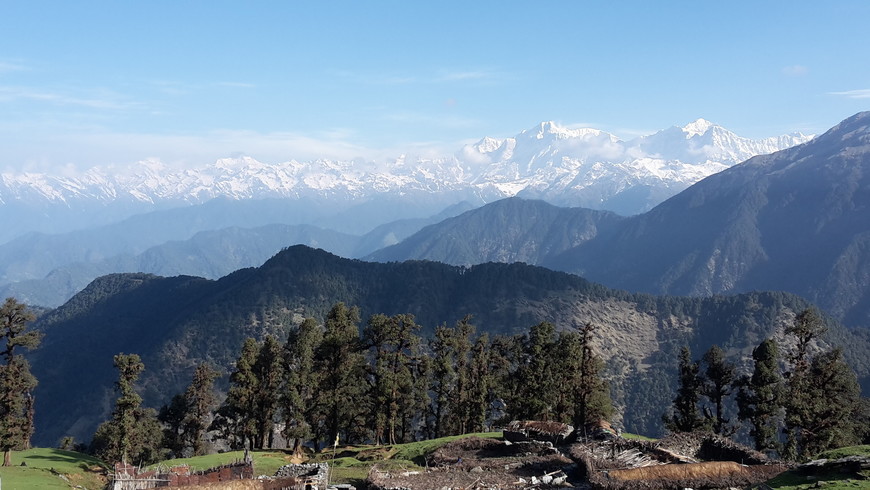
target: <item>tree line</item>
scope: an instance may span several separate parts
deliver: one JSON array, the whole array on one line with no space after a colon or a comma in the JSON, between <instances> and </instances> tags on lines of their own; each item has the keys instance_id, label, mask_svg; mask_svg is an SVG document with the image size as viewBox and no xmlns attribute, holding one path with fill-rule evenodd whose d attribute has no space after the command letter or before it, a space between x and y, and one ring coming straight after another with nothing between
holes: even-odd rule
<instances>
[{"instance_id":1,"label":"tree line","mask_svg":"<svg viewBox=\"0 0 870 490\"><path fill-rule=\"evenodd\" d=\"M480 431L511 420L528 419L566 422L578 427L613 415L609 386L603 378L603 361L592 349L597 328L590 323L558 331L549 321L532 325L526 333L510 336L478 334L470 317L435 328L431 338L423 338L412 314L372 315L362 326L358 308L336 303L321 322L309 317L291 328L285 342L271 336L245 339L231 372L225 397L214 388L221 372L205 363L196 366L190 385L159 410L143 407L135 385L145 367L137 353L115 355L117 398L111 419L100 425L86 450L107 461L153 462L172 456L207 454L216 442L233 449L274 447L279 436L290 448L317 447L334 442L391 444ZM745 431L759 450L798 460L827 449L868 439L868 399L862 399L854 372L844 363L841 349L820 350L817 346L825 327L814 309L799 313L787 331L786 348L769 338L754 348L752 372L742 376L717 345L695 361L686 346L677 358L679 385L673 405L662 419L670 432L708 430L728 436ZM9 465L11 450L28 448L33 429L35 380L20 350L37 348L42 334L27 328L34 315L11 297L0 308L0 338L4 340L0 370L0 446L4 451L4 463Z\"/></svg>"},{"instance_id":2,"label":"tree line","mask_svg":"<svg viewBox=\"0 0 870 490\"><path fill-rule=\"evenodd\" d=\"M689 347L683 347L678 358L678 390L671 409L663 416L665 427L672 432L709 431L726 436L733 436L742 426L732 422L728 413L735 413L738 421L743 422L756 449L771 454L777 454L789 460L802 460L828 449L862 443L869 436L867 399L862 399L856 375L844 361L842 349L838 347L812 353L813 347L825 332L825 327L816 310L808 309L797 314L792 325L784 330L789 347L786 351L772 338L764 340L752 351L752 372L739 376L735 364L727 360L724 351L714 344L699 360L692 360Z\"/></svg>"},{"instance_id":3,"label":"tree line","mask_svg":"<svg viewBox=\"0 0 870 490\"><path fill-rule=\"evenodd\" d=\"M310 317L291 329L284 344L272 336L245 340L230 376L230 384L225 399L219 404L212 385L218 374L205 364L197 368L190 386L159 411L139 407L141 400L129 388L144 368L137 354L119 354L114 361L119 371L118 398L112 419L99 426L90 449L103 460L153 461L168 455L203 454L209 451L208 433L233 449L273 448L278 435L297 452L305 445L317 447L340 440L349 443L392 444L485 430L493 424L516 419L552 420L580 425L612 415L608 384L601 377L603 363L591 347L596 327L590 324L557 333L555 327L546 321L531 327L529 333L491 338L485 333L478 335L469 316L452 325L437 326L431 339L423 339L413 314L373 315L361 326L358 309L338 302L330 310L321 324Z\"/></svg>"}]
</instances>

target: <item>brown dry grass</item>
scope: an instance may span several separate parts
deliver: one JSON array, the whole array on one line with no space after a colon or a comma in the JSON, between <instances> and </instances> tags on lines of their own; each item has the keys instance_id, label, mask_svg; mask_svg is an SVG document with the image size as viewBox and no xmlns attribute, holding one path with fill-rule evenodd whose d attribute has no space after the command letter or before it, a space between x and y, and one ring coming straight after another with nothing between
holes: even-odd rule
<instances>
[{"instance_id":1,"label":"brown dry grass","mask_svg":"<svg viewBox=\"0 0 870 490\"><path fill-rule=\"evenodd\" d=\"M743 476L749 474L746 468L734 462L705 462L693 464L671 464L619 470L609 470L607 474L611 478L624 481L637 480L669 479L674 480L701 479L729 479L738 475Z\"/></svg>"},{"instance_id":2,"label":"brown dry grass","mask_svg":"<svg viewBox=\"0 0 870 490\"><path fill-rule=\"evenodd\" d=\"M173 487L185 490L266 490L279 489L291 487L297 482L292 477L272 480L237 480L204 484Z\"/></svg>"}]
</instances>

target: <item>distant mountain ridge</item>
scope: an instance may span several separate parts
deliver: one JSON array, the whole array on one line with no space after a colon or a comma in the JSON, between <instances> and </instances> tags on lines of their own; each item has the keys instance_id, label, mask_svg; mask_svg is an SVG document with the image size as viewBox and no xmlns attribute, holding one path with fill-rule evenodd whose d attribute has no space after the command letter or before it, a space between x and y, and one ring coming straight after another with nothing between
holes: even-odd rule
<instances>
[{"instance_id":1,"label":"distant mountain ridge","mask_svg":"<svg viewBox=\"0 0 870 490\"><path fill-rule=\"evenodd\" d=\"M251 213L241 213L236 222L246 222L248 227L235 226L214 230L209 230L210 224L201 220L195 208L185 208L186 217L177 211L168 211L131 218L120 223L91 230L54 235L31 234L0 246L0 297L15 297L22 302L48 307L58 307L97 277L117 272L146 272L165 276L188 275L216 279L242 268L258 266L287 246L301 244L323 249L341 256L351 258L363 257L373 251L398 242L428 224L432 224L471 208L469 203L461 203L426 218L399 220L384 224L361 236L342 233L309 225L280 224L282 216L265 213L245 220ZM278 223L258 225L277 218ZM230 218L228 210L223 217L226 221Z\"/></svg>"},{"instance_id":2,"label":"distant mountain ridge","mask_svg":"<svg viewBox=\"0 0 870 490\"><path fill-rule=\"evenodd\" d=\"M284 335L306 315L321 320L335 301L360 306L363 322L373 313L412 313L428 337L440 323L451 324L468 314L480 333L511 334L523 332L536 323L549 320L561 330L592 322L598 327L595 348L608 361L607 374L628 430L654 434L673 395L677 349L688 344L697 356L716 343L744 367L753 347L770 335L782 339L784 329L808 302L787 293L750 293L742 296L702 298L657 297L612 290L570 274L522 264L485 264L467 268L422 261L382 264L345 259L301 245L283 250L260 267L239 270L216 281L186 276L163 278L145 274L113 274L97 279L63 306L44 315L35 326L46 333L42 346L30 356L34 374L38 377L35 442L40 445L54 445L64 435L86 442L99 422L110 416L114 395L112 356L120 352L140 354L146 366L140 385L146 405L159 406L184 388L195 365L204 359L228 373L246 336ZM841 345L865 386L870 380L870 342L830 320L825 343Z\"/></svg>"},{"instance_id":3,"label":"distant mountain ridge","mask_svg":"<svg viewBox=\"0 0 870 490\"><path fill-rule=\"evenodd\" d=\"M494 203L422 230L401 243L370 255L377 260L425 259L462 264L512 260L520 260L578 274L611 287L652 293L701 296L757 290L784 290L807 298L849 325L870 327L870 124L870 111L850 117L824 134L807 143L768 155L758 156L705 179L644 214L607 222L606 226L590 228L574 223L590 211L582 209L546 210L547 215L563 215L546 234L533 233L545 203L528 202ZM550 236L566 236L583 231L587 237L575 244L554 242ZM466 248L475 253L453 254ZM526 253L546 248L546 253Z\"/></svg>"},{"instance_id":4,"label":"distant mountain ridge","mask_svg":"<svg viewBox=\"0 0 870 490\"><path fill-rule=\"evenodd\" d=\"M607 211L592 210L584 208L561 208L539 200L529 200L515 197L501 200L426 227L397 244L380 249L368 255L364 259L382 262L418 259L432 260L453 265L467 266L489 262L541 264L560 254L618 226L626 218Z\"/></svg>"},{"instance_id":5,"label":"distant mountain ridge","mask_svg":"<svg viewBox=\"0 0 870 490\"><path fill-rule=\"evenodd\" d=\"M626 142L596 129L568 129L548 121L508 139L485 138L445 158L418 158L402 155L387 163L319 160L303 162L262 163L250 157L228 158L192 169L174 170L157 160L146 160L128 169L94 167L79 175L66 176L27 172L0 174L0 217L9 225L0 231L0 243L28 231L62 232L117 221L133 214L205 202L218 197L231 200L276 199L315 203L335 212L388 194L423 200L438 196L437 209L463 200L479 204L516 195L541 198L557 204L610 210L627 215L641 212L708 175L760 153L767 153L810 140L811 136L796 134L760 140L747 139L700 119L682 128L675 127Z\"/></svg>"}]
</instances>

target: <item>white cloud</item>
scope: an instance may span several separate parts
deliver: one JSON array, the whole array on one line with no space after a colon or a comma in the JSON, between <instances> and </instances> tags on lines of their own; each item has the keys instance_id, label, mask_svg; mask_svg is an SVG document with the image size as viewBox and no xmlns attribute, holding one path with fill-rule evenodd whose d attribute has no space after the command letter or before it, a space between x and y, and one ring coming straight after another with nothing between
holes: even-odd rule
<instances>
[{"instance_id":1,"label":"white cloud","mask_svg":"<svg viewBox=\"0 0 870 490\"><path fill-rule=\"evenodd\" d=\"M260 132L244 130L218 130L199 133L180 134L132 133L113 132L104 130L68 130L60 132L30 133L24 138L16 138L15 133L0 133L0 144L5 150L0 165L3 172L37 171L56 173L64 166L66 173L72 170L115 165L122 167L150 158L156 159L172 167L183 168L198 167L232 155L246 155L266 163L327 159L348 161L358 158L376 161L385 161L405 152L415 144L403 145L402 152L397 148L370 148L352 142L352 132L341 128L313 134L303 134L287 132ZM416 148L417 153L427 153L426 144Z\"/></svg>"},{"instance_id":2,"label":"white cloud","mask_svg":"<svg viewBox=\"0 0 870 490\"><path fill-rule=\"evenodd\" d=\"M782 68L782 73L787 76L794 77L798 77L807 75L809 71L809 68L803 65L790 65Z\"/></svg>"},{"instance_id":3,"label":"white cloud","mask_svg":"<svg viewBox=\"0 0 870 490\"><path fill-rule=\"evenodd\" d=\"M0 61L0 74L28 70L28 68L24 65L14 62Z\"/></svg>"},{"instance_id":4,"label":"white cloud","mask_svg":"<svg viewBox=\"0 0 870 490\"><path fill-rule=\"evenodd\" d=\"M399 112L381 115L381 119L405 124L423 125L427 125L440 128L461 129L473 128L480 125L480 121L476 119L449 115L442 116L411 112Z\"/></svg>"},{"instance_id":5,"label":"white cloud","mask_svg":"<svg viewBox=\"0 0 870 490\"><path fill-rule=\"evenodd\" d=\"M870 98L870 89L859 89L855 90L836 92L830 92L827 94L831 95L846 96L844 97L855 99L863 99Z\"/></svg>"},{"instance_id":6,"label":"white cloud","mask_svg":"<svg viewBox=\"0 0 870 490\"><path fill-rule=\"evenodd\" d=\"M103 97L81 97L65 94L47 91L37 90L25 87L4 86L0 86L0 102L5 101L12 101L22 99L34 101L51 103L59 105L70 105L81 106L96 109L125 109L134 106L135 104L118 100L118 97L111 94L103 94Z\"/></svg>"}]
</instances>

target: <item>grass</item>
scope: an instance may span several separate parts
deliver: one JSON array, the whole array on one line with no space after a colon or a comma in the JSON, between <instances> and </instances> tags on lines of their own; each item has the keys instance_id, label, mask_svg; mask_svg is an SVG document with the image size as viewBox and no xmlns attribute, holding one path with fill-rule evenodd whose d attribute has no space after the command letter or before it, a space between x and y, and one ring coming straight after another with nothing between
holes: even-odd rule
<instances>
[{"instance_id":1,"label":"grass","mask_svg":"<svg viewBox=\"0 0 870 490\"><path fill-rule=\"evenodd\" d=\"M623 433L622 436L623 438L631 440L650 441L656 441L657 439L641 435L629 433Z\"/></svg>"},{"instance_id":2,"label":"grass","mask_svg":"<svg viewBox=\"0 0 870 490\"><path fill-rule=\"evenodd\" d=\"M787 490L800 490L822 488L831 490L852 489L870 489L870 475L848 474L830 473L823 475L804 476L790 471L780 475L773 479L767 482L768 486L774 489Z\"/></svg>"},{"instance_id":3,"label":"grass","mask_svg":"<svg viewBox=\"0 0 870 490\"><path fill-rule=\"evenodd\" d=\"M244 451L233 451L228 452L188 458L181 458L164 461L159 463L159 465L168 467L188 464L193 471L203 470L235 462L244 459ZM290 463L290 455L280 451L267 451L253 451L249 454L253 457L255 476L273 476L280 467Z\"/></svg>"},{"instance_id":4,"label":"grass","mask_svg":"<svg viewBox=\"0 0 870 490\"><path fill-rule=\"evenodd\" d=\"M830 472L821 474L809 475L804 475L794 471L788 471L767 482L771 488L785 490L799 490L821 488L832 490L860 489L870 489L870 471L866 471L854 473ZM818 455L815 459L837 459L849 456L870 456L870 445L846 447L827 451Z\"/></svg>"},{"instance_id":5,"label":"grass","mask_svg":"<svg viewBox=\"0 0 870 490\"><path fill-rule=\"evenodd\" d=\"M341 446L337 448L328 447L310 458L310 462L328 462L331 469L330 483L348 483L358 486L363 484L373 466L391 470L419 470L425 463L425 456L447 443L465 437L476 436L480 437L501 438L503 433L497 432L461 435L410 443L385 446L362 445L358 446ZM158 464L166 467L187 464L194 470L202 470L230 463L241 459L245 456L243 451L230 452L189 458L183 458L164 461ZM272 476L282 466L290 463L291 455L288 451L251 451L254 462L254 469L256 476Z\"/></svg>"},{"instance_id":6,"label":"grass","mask_svg":"<svg viewBox=\"0 0 870 490\"><path fill-rule=\"evenodd\" d=\"M81 453L48 448L37 448L24 451L13 451L12 456L12 467L0 467L0 485L6 490L68 489L78 487L89 489L101 489L105 487L106 482L103 476L106 468L103 462ZM22 462L26 465L21 467Z\"/></svg>"},{"instance_id":7,"label":"grass","mask_svg":"<svg viewBox=\"0 0 870 490\"><path fill-rule=\"evenodd\" d=\"M430 454L438 448L448 443L461 438L476 436L476 437L495 438L501 439L503 436L502 432L490 432L486 433L474 433L457 436L450 436L437 439L429 440L398 445L394 446L395 452L392 457L394 459L412 461L421 466L425 463L424 459L426 455Z\"/></svg>"},{"instance_id":8,"label":"grass","mask_svg":"<svg viewBox=\"0 0 870 490\"><path fill-rule=\"evenodd\" d=\"M355 446L339 447L335 451L340 457L332 460L333 448L327 448L312 458L312 462L329 462L332 469L331 476L331 483L349 483L359 487L363 484L373 466L388 470L421 470L425 463L425 457L443 445L458 439L472 436L494 438L502 438L502 432L489 432L487 433L475 433L402 444L379 446Z\"/></svg>"},{"instance_id":9,"label":"grass","mask_svg":"<svg viewBox=\"0 0 870 490\"><path fill-rule=\"evenodd\" d=\"M850 456L861 456L870 457L870 445L860 445L858 446L853 446L835 449L823 452L814 459L837 459Z\"/></svg>"}]
</instances>

